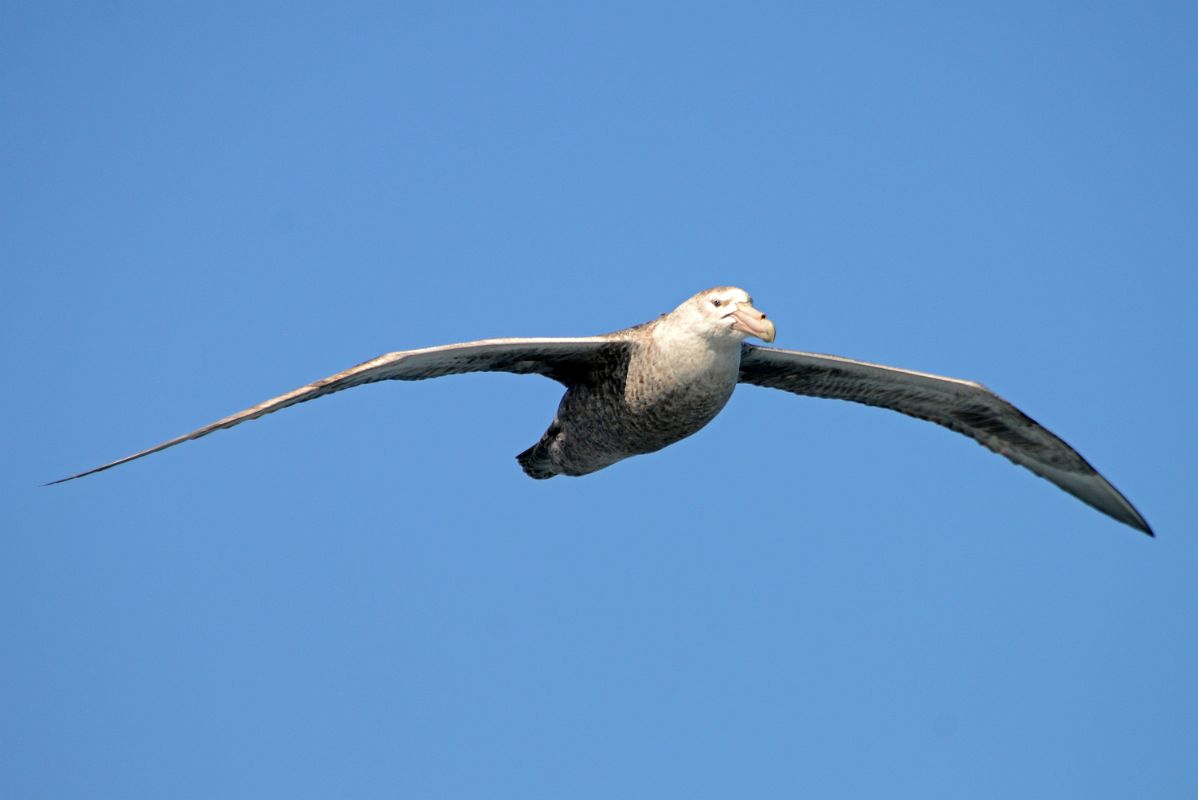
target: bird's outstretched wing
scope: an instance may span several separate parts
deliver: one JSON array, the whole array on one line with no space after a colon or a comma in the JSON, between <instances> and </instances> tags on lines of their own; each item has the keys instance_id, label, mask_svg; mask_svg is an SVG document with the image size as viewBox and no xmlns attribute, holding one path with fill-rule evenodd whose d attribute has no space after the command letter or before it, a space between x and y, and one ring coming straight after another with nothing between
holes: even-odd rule
<instances>
[{"instance_id":1,"label":"bird's outstretched wing","mask_svg":"<svg viewBox=\"0 0 1198 800\"><path fill-rule=\"evenodd\" d=\"M1152 536L1149 525L1128 500L1068 444L991 391L977 383L826 355L743 345L739 382L788 391L800 395L846 400L886 408L935 423L965 435L1049 481L1107 515Z\"/></svg>"},{"instance_id":2,"label":"bird's outstretched wing","mask_svg":"<svg viewBox=\"0 0 1198 800\"><path fill-rule=\"evenodd\" d=\"M452 374L475 372L502 372L545 375L567 385L585 378L612 349L626 347L624 343L604 337L540 338L494 339L388 353L341 372L265 401L252 407L152 447L92 469L50 482L56 484L97 473L168 448L317 397L368 383L386 380L420 380Z\"/></svg>"}]
</instances>

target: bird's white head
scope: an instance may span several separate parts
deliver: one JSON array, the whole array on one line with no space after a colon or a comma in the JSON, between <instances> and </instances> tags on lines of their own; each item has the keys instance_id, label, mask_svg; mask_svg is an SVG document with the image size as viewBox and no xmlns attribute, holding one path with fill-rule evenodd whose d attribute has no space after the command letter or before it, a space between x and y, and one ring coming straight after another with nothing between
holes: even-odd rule
<instances>
[{"instance_id":1,"label":"bird's white head","mask_svg":"<svg viewBox=\"0 0 1198 800\"><path fill-rule=\"evenodd\" d=\"M697 294L679 306L670 316L675 318L688 329L711 339L727 338L740 342L751 336L757 337L766 342L772 342L775 337L775 327L765 314L754 307L750 295L742 289L734 287L717 287Z\"/></svg>"}]
</instances>

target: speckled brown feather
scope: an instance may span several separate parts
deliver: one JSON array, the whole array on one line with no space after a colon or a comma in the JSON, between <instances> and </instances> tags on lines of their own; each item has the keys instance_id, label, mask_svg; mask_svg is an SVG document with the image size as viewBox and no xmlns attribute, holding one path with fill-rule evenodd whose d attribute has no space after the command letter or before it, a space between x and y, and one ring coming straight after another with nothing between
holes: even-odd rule
<instances>
[{"instance_id":1,"label":"speckled brown feather","mask_svg":"<svg viewBox=\"0 0 1198 800\"><path fill-rule=\"evenodd\" d=\"M595 472L631 456L654 452L693 434L708 424L723 408L735 388L739 359L739 343L727 351L726 371L716 370L694 381L679 381L672 373L671 353L663 352L653 333L660 320L607 335L609 341L622 343L624 348L604 351L588 378L569 386L548 429L537 443L516 457L527 475L540 480L560 475L579 476Z\"/></svg>"}]
</instances>

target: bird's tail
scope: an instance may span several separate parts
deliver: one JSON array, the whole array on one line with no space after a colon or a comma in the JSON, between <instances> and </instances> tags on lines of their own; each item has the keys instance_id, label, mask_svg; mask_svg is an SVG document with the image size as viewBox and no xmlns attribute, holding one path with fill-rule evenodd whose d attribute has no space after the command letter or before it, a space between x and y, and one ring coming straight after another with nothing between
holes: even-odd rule
<instances>
[{"instance_id":1,"label":"bird's tail","mask_svg":"<svg viewBox=\"0 0 1198 800\"><path fill-rule=\"evenodd\" d=\"M552 461L549 454L549 444L552 440L543 437L539 442L516 456L517 460L525 473L533 479L547 479L559 474Z\"/></svg>"}]
</instances>

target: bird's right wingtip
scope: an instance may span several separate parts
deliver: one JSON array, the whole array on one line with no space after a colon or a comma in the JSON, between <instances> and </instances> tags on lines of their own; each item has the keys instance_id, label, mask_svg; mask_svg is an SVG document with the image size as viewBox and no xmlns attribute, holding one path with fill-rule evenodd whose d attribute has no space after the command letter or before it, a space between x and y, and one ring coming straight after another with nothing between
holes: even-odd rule
<instances>
[{"instance_id":1,"label":"bird's right wingtip","mask_svg":"<svg viewBox=\"0 0 1198 800\"><path fill-rule=\"evenodd\" d=\"M74 479L81 476L77 475L73 475L54 480L41 484L42 487L46 487L55 485L63 483Z\"/></svg>"},{"instance_id":2,"label":"bird's right wingtip","mask_svg":"<svg viewBox=\"0 0 1198 800\"><path fill-rule=\"evenodd\" d=\"M130 459L123 459L119 461L114 462L95 468L54 480L40 485L43 487L57 485L91 475L106 470Z\"/></svg>"}]
</instances>

